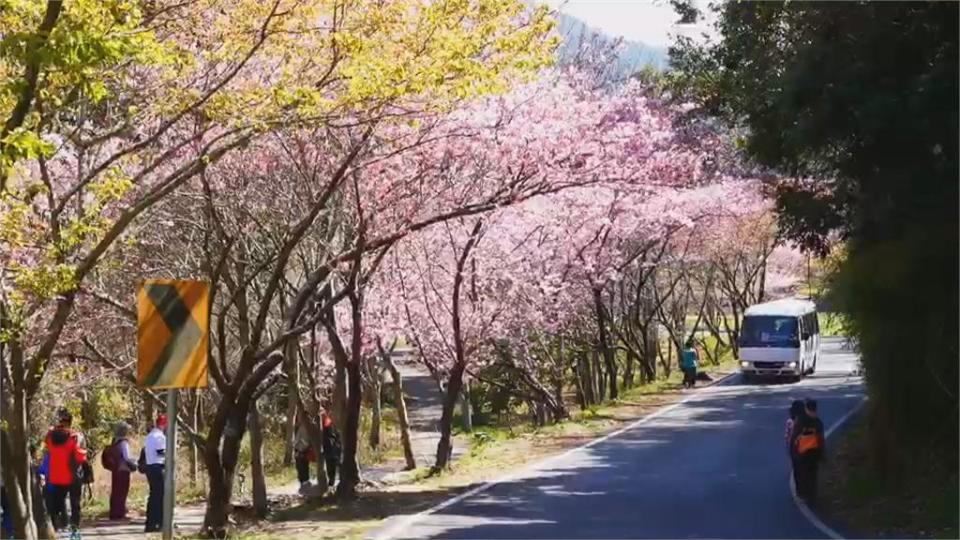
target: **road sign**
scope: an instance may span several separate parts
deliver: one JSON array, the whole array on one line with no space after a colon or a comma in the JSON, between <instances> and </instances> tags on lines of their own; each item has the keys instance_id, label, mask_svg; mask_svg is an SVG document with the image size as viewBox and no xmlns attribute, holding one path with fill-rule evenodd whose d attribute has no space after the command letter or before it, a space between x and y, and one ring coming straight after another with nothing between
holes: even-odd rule
<instances>
[{"instance_id":1,"label":"road sign","mask_svg":"<svg viewBox=\"0 0 960 540\"><path fill-rule=\"evenodd\" d=\"M139 386L153 388L199 388L207 386L207 374L209 327L209 284L205 282L184 280L147 280L138 289L138 348L137 381Z\"/></svg>"}]
</instances>

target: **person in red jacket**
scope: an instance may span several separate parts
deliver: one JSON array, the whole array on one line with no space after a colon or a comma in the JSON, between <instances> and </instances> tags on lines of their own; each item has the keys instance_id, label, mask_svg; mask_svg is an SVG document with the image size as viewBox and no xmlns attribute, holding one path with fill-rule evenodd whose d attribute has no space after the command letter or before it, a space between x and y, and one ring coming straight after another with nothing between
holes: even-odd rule
<instances>
[{"instance_id":1,"label":"person in red jacket","mask_svg":"<svg viewBox=\"0 0 960 540\"><path fill-rule=\"evenodd\" d=\"M55 527L60 530L65 526L66 516L66 505L65 500L69 494L71 507L70 522L72 534L71 539L75 540L79 538L79 527L81 515L81 480L78 476L78 468L87 461L87 455L82 443L82 435L72 430L72 416L68 410L62 408L58 413L58 425L47 433L45 444L50 457L48 475L50 512Z\"/></svg>"}]
</instances>

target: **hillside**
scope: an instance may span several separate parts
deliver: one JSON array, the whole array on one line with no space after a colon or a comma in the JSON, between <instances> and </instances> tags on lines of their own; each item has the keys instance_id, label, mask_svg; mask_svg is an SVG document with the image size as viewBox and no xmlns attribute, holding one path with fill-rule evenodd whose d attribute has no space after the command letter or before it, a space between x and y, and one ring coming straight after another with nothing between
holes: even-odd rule
<instances>
[{"instance_id":1,"label":"hillside","mask_svg":"<svg viewBox=\"0 0 960 540\"><path fill-rule=\"evenodd\" d=\"M620 65L625 74L638 70L646 66L650 66L661 70L666 68L668 60L667 50L663 47L655 47L640 42L624 40L623 49L620 59ZM572 55L576 50L581 40L589 39L593 34L597 34L603 43L612 43L617 37L607 35L602 31L591 27L581 20L568 14L558 13L559 32L565 37L561 49L561 56Z\"/></svg>"}]
</instances>

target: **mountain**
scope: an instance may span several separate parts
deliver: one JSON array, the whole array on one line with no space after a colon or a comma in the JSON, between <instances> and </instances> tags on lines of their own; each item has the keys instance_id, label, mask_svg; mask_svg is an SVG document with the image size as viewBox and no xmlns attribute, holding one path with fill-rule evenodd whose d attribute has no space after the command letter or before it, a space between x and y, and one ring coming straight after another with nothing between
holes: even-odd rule
<instances>
[{"instance_id":1,"label":"mountain","mask_svg":"<svg viewBox=\"0 0 960 540\"><path fill-rule=\"evenodd\" d=\"M663 47L655 47L636 41L622 40L622 50L618 63L624 74L629 74L648 66L661 70L667 68L668 58L667 48ZM558 13L558 30L563 37L563 41L560 51L561 58L572 55L576 52L581 40L588 39L595 33L601 44L612 44L617 38L609 35L600 30L590 27L583 21L575 17L562 13Z\"/></svg>"}]
</instances>

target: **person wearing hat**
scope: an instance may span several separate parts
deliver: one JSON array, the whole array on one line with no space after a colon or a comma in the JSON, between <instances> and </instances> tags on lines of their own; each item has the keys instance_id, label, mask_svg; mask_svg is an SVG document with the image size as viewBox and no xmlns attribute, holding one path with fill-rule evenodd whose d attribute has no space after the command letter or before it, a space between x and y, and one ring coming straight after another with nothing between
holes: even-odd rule
<instances>
[{"instance_id":1,"label":"person wearing hat","mask_svg":"<svg viewBox=\"0 0 960 540\"><path fill-rule=\"evenodd\" d=\"M128 440L129 426L126 422L121 421L116 424L114 437L110 447L103 453L104 465L111 473L111 487L109 507L109 520L121 520L126 519L127 515L126 503L130 485L130 475L137 467L136 462L132 459Z\"/></svg>"},{"instance_id":2,"label":"person wearing hat","mask_svg":"<svg viewBox=\"0 0 960 540\"><path fill-rule=\"evenodd\" d=\"M156 419L155 426L147 436L144 445L144 449L146 465L146 474L149 486L145 532L156 532L162 529L164 486L164 473L166 442L165 431L168 424L166 415L161 414Z\"/></svg>"},{"instance_id":3,"label":"person wearing hat","mask_svg":"<svg viewBox=\"0 0 960 540\"><path fill-rule=\"evenodd\" d=\"M87 460L87 455L83 446L82 437L79 433L72 430L72 415L66 408L58 410L58 424L49 431L44 442L49 456L47 483L49 487L49 510L55 528L60 529L66 526L66 499L69 494L71 509L70 522L72 540L80 539L79 529L81 514L81 479L78 475L78 470Z\"/></svg>"}]
</instances>

